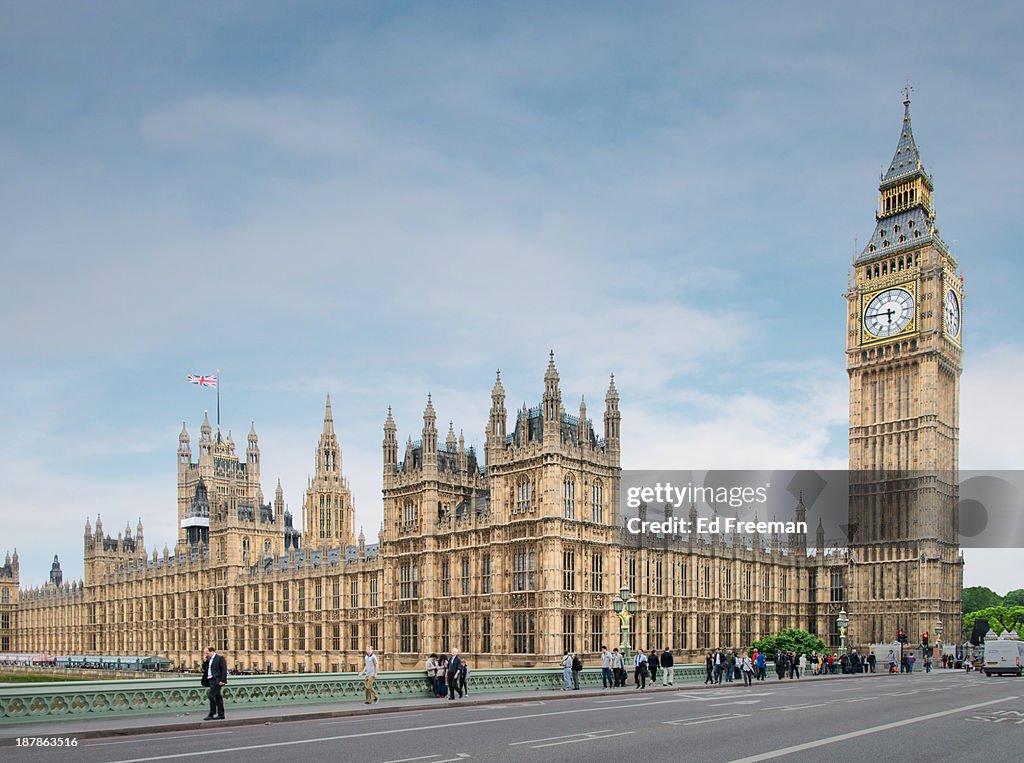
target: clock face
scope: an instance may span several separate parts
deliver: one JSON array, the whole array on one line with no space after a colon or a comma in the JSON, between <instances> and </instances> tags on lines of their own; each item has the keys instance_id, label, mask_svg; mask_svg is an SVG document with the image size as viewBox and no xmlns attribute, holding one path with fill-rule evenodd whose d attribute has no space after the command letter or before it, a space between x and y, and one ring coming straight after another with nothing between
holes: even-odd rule
<instances>
[{"instance_id":1,"label":"clock face","mask_svg":"<svg viewBox=\"0 0 1024 763\"><path fill-rule=\"evenodd\" d=\"M953 337L959 336L961 319L960 312L960 305L958 297L954 290L948 289L944 302L944 318L947 331Z\"/></svg>"},{"instance_id":2,"label":"clock face","mask_svg":"<svg viewBox=\"0 0 1024 763\"><path fill-rule=\"evenodd\" d=\"M865 310L863 318L864 326L867 332L874 337L883 338L894 336L904 330L914 318L915 302L913 295L904 288L890 288L878 294L870 301Z\"/></svg>"}]
</instances>

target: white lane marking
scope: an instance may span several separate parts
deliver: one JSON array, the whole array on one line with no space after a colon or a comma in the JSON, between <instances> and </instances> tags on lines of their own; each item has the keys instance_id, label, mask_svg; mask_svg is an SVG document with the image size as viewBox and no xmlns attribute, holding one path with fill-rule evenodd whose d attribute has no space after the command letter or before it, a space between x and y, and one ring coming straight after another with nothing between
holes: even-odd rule
<instances>
[{"instance_id":1,"label":"white lane marking","mask_svg":"<svg viewBox=\"0 0 1024 763\"><path fill-rule=\"evenodd\" d=\"M807 709L825 706L830 703L817 703L813 704L803 704L773 708L765 708L768 710L772 711L776 710L782 712L794 710Z\"/></svg>"},{"instance_id":2,"label":"white lane marking","mask_svg":"<svg viewBox=\"0 0 1024 763\"><path fill-rule=\"evenodd\" d=\"M877 697L871 696L865 696L863 697L855 697L842 699L837 701L848 703L852 703L856 702L867 701L877 699Z\"/></svg>"},{"instance_id":3,"label":"white lane marking","mask_svg":"<svg viewBox=\"0 0 1024 763\"><path fill-rule=\"evenodd\" d=\"M492 718L475 718L471 720L448 723L442 726L432 725L370 731L286 741L200 751L180 753L112 761L109 763L147 763L151 761L176 759L233 753L251 750L323 743L347 739L423 731L435 731L462 726L496 723L536 718L612 710L627 709L663 704L678 704L678 699L667 699L641 704L630 704L610 705L606 707L589 707Z\"/></svg>"},{"instance_id":4,"label":"white lane marking","mask_svg":"<svg viewBox=\"0 0 1024 763\"><path fill-rule=\"evenodd\" d=\"M755 763L759 761L768 760L858 737L904 727L908 725L967 711L982 707L1018 699L1017 695L970 705L897 721L870 728L842 734L788 747L733 760L729 763Z\"/></svg>"},{"instance_id":5,"label":"white lane marking","mask_svg":"<svg viewBox=\"0 0 1024 763\"><path fill-rule=\"evenodd\" d=\"M714 715L688 719L681 719L674 721L661 722L670 725L679 725L686 726L697 725L716 722L726 720L731 720L750 716L750 714L728 713L722 713Z\"/></svg>"},{"instance_id":6,"label":"white lane marking","mask_svg":"<svg viewBox=\"0 0 1024 763\"><path fill-rule=\"evenodd\" d=\"M161 735L157 736L149 740L156 742L163 740L170 740L186 738L193 739L197 739L204 738L208 736L230 734L235 733L232 731L212 731L210 732L201 732L197 735L194 731L187 734ZM87 742L86 747L105 746L127 744L140 744L140 739L123 740L106 742Z\"/></svg>"},{"instance_id":7,"label":"white lane marking","mask_svg":"<svg viewBox=\"0 0 1024 763\"><path fill-rule=\"evenodd\" d=\"M442 760L432 760L438 758L438 754L396 760L388 761L384 763L412 763L415 761L430 761L430 763L458 763L471 757L468 753L455 753L456 757Z\"/></svg>"},{"instance_id":8,"label":"white lane marking","mask_svg":"<svg viewBox=\"0 0 1024 763\"><path fill-rule=\"evenodd\" d=\"M607 703L624 701L645 702L654 698L650 696L632 696L634 697L629 697L595 700L595 703Z\"/></svg>"},{"instance_id":9,"label":"white lane marking","mask_svg":"<svg viewBox=\"0 0 1024 763\"><path fill-rule=\"evenodd\" d=\"M508 743L508 746L530 745L532 749L537 749L565 744L569 744L608 738L618 736L633 734L634 730L614 733L612 729L601 730L529 740Z\"/></svg>"},{"instance_id":10,"label":"white lane marking","mask_svg":"<svg viewBox=\"0 0 1024 763\"><path fill-rule=\"evenodd\" d=\"M717 703L709 705L711 707L717 707L735 705L741 705L758 704L761 700L754 699L752 700L741 700L721 703Z\"/></svg>"},{"instance_id":11,"label":"white lane marking","mask_svg":"<svg viewBox=\"0 0 1024 763\"><path fill-rule=\"evenodd\" d=\"M532 745L530 749L539 749L547 747L586 741L605 739L618 736L634 734L634 731L626 731L624 732L620 732L564 741L560 742L553 742L544 744Z\"/></svg>"}]
</instances>

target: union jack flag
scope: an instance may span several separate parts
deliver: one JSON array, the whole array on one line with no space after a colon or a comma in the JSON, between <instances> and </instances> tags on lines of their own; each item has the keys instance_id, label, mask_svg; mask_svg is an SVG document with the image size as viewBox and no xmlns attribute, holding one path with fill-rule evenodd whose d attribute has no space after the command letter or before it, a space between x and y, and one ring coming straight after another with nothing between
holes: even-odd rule
<instances>
[{"instance_id":1,"label":"union jack flag","mask_svg":"<svg viewBox=\"0 0 1024 763\"><path fill-rule=\"evenodd\" d=\"M202 386L216 388L217 386L217 376L210 376L189 374L187 379L189 383L193 383Z\"/></svg>"}]
</instances>

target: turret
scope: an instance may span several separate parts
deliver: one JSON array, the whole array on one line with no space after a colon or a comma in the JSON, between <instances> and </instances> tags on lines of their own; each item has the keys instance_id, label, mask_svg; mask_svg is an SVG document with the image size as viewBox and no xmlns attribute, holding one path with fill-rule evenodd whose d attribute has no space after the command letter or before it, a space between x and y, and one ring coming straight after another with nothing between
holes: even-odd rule
<instances>
[{"instance_id":1,"label":"turret","mask_svg":"<svg viewBox=\"0 0 1024 763\"><path fill-rule=\"evenodd\" d=\"M433 467L436 471L438 438L436 426L436 413L432 404L432 397L428 392L428 398L423 417L424 424L422 432L422 451L424 472Z\"/></svg>"},{"instance_id":2,"label":"turret","mask_svg":"<svg viewBox=\"0 0 1024 763\"><path fill-rule=\"evenodd\" d=\"M260 451L258 441L258 437L253 420L247 439L247 468L254 481L259 482L260 462Z\"/></svg>"},{"instance_id":3,"label":"turret","mask_svg":"<svg viewBox=\"0 0 1024 763\"><path fill-rule=\"evenodd\" d=\"M605 400L606 406L604 421L605 447L608 452L617 456L620 448L620 427L619 398L614 379L614 374L612 374Z\"/></svg>"},{"instance_id":4,"label":"turret","mask_svg":"<svg viewBox=\"0 0 1024 763\"><path fill-rule=\"evenodd\" d=\"M49 576L49 583L56 586L62 585L63 581L63 575L57 554L54 557Z\"/></svg>"},{"instance_id":5,"label":"turret","mask_svg":"<svg viewBox=\"0 0 1024 763\"><path fill-rule=\"evenodd\" d=\"M283 490L280 479L278 479L275 491L274 508L274 514L275 522L279 522L283 516L284 512L284 499Z\"/></svg>"},{"instance_id":6,"label":"turret","mask_svg":"<svg viewBox=\"0 0 1024 763\"><path fill-rule=\"evenodd\" d=\"M589 434L587 420L587 414L585 400L584 396L581 395L579 414L577 439L581 447L589 447Z\"/></svg>"},{"instance_id":7,"label":"turret","mask_svg":"<svg viewBox=\"0 0 1024 763\"><path fill-rule=\"evenodd\" d=\"M190 439L184 420L182 424L182 429L179 435L179 443L178 454L179 472L189 464L191 460Z\"/></svg>"},{"instance_id":8,"label":"turret","mask_svg":"<svg viewBox=\"0 0 1024 763\"><path fill-rule=\"evenodd\" d=\"M797 531L789 534L787 545L790 554L799 554L806 557L807 551L807 537L806 532ZM802 499L802 491L800 490L798 502L795 508L795 522L806 524L806 508Z\"/></svg>"},{"instance_id":9,"label":"turret","mask_svg":"<svg viewBox=\"0 0 1024 763\"><path fill-rule=\"evenodd\" d=\"M560 440L560 432L561 424L560 417L562 406L561 396L559 386L559 376L555 365L553 349L549 353L549 363L544 377L545 389L543 400L543 431L545 444L557 444Z\"/></svg>"},{"instance_id":10,"label":"turret","mask_svg":"<svg viewBox=\"0 0 1024 763\"><path fill-rule=\"evenodd\" d=\"M204 410L204 419L200 431L200 459L211 456L212 444L212 428L208 416L208 412Z\"/></svg>"},{"instance_id":11,"label":"turret","mask_svg":"<svg viewBox=\"0 0 1024 763\"><path fill-rule=\"evenodd\" d=\"M824 530L821 518L819 518L819 524L816 531L816 554L819 556L824 556L825 536Z\"/></svg>"},{"instance_id":12,"label":"turret","mask_svg":"<svg viewBox=\"0 0 1024 763\"><path fill-rule=\"evenodd\" d=\"M490 412L487 434L487 449L504 448L506 433L507 413L505 407L505 391L501 382L500 369L496 374L496 379L491 394L492 404ZM492 460L492 456L488 455L488 460Z\"/></svg>"},{"instance_id":13,"label":"turret","mask_svg":"<svg viewBox=\"0 0 1024 763\"><path fill-rule=\"evenodd\" d=\"M449 430L446 439L446 449L450 452L456 452L457 441L453 426L453 422L449 421Z\"/></svg>"},{"instance_id":14,"label":"turret","mask_svg":"<svg viewBox=\"0 0 1024 763\"><path fill-rule=\"evenodd\" d=\"M382 446L383 452L385 482L397 467L397 429L393 418L391 405L389 406L386 420L384 426L384 436Z\"/></svg>"}]
</instances>

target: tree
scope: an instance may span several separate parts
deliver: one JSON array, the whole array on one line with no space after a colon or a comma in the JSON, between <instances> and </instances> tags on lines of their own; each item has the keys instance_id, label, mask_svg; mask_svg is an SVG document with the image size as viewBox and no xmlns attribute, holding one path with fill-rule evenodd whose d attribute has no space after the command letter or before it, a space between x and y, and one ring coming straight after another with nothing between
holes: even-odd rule
<instances>
[{"instance_id":1,"label":"tree","mask_svg":"<svg viewBox=\"0 0 1024 763\"><path fill-rule=\"evenodd\" d=\"M1003 597L1002 605L1010 607L1019 606L1024 606L1024 589L1016 589L1009 592Z\"/></svg>"},{"instance_id":2,"label":"tree","mask_svg":"<svg viewBox=\"0 0 1024 763\"><path fill-rule=\"evenodd\" d=\"M1002 605L1004 603L1002 598L988 587L980 586L964 588L962 594L962 613L966 614L988 608Z\"/></svg>"},{"instance_id":3,"label":"tree","mask_svg":"<svg viewBox=\"0 0 1024 763\"><path fill-rule=\"evenodd\" d=\"M963 633L970 633L973 629L975 621L980 619L987 620L990 628L998 635L1004 630L1009 631L1017 630L1018 634L1024 627L1024 606L997 606L983 609L965 614L963 620Z\"/></svg>"},{"instance_id":4,"label":"tree","mask_svg":"<svg viewBox=\"0 0 1024 763\"><path fill-rule=\"evenodd\" d=\"M787 652L791 651L800 654L826 651L826 643L806 631L795 629L785 629L777 634L765 637L756 641L751 645L751 649L756 649L769 655L773 655L779 650Z\"/></svg>"}]
</instances>

